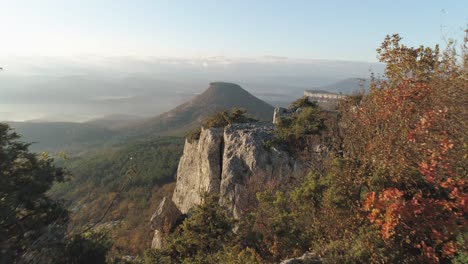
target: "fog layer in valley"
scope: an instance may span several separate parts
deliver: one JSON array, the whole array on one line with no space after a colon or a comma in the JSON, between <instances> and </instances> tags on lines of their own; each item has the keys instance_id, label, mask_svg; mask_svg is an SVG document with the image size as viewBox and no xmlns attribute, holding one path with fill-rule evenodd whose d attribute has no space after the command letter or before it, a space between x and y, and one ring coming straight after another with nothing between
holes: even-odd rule
<instances>
[{"instance_id":1,"label":"fog layer in valley","mask_svg":"<svg viewBox=\"0 0 468 264\"><path fill-rule=\"evenodd\" d=\"M236 83L272 105L284 105L302 95L304 89L317 89L350 77L359 78L368 78L371 71L378 74L382 73L383 65L374 63L339 61L311 60L302 60L279 57L237 58L216 57L187 59L175 58L89 57L76 58L31 58L21 57L2 59L1 65L4 69L0 74L0 121L84 121L109 115L115 115L135 118L153 116L164 112L202 92L212 81L224 81Z\"/></svg>"}]
</instances>

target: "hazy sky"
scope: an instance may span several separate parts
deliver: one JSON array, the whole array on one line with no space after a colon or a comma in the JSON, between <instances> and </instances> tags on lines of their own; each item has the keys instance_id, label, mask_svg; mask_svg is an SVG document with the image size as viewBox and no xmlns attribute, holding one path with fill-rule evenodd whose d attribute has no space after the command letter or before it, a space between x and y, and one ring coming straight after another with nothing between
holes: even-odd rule
<instances>
[{"instance_id":1,"label":"hazy sky","mask_svg":"<svg viewBox=\"0 0 468 264\"><path fill-rule=\"evenodd\" d=\"M164 56L187 57L219 56L248 57L269 55L317 59L376 61L375 50L386 34L399 32L404 38L406 44L411 45L443 43L443 37L462 39L464 29L468 23L468 1L460 0L429 1L401 0L384 1L374 0L370 1L330 0L326 1L304 0L238 0L232 1L214 0L168 1L144 0L0 0L0 58L15 56L48 56L71 57L79 55L124 56Z\"/></svg>"}]
</instances>

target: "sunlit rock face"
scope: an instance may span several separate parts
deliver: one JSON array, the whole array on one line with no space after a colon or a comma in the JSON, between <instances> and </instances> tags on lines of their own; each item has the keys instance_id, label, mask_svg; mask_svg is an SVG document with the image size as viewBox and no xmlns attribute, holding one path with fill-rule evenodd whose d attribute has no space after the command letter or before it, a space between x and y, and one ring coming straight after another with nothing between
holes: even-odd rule
<instances>
[{"instance_id":1,"label":"sunlit rock face","mask_svg":"<svg viewBox=\"0 0 468 264\"><path fill-rule=\"evenodd\" d=\"M174 211L171 207L176 207L180 214L190 214L190 209L202 203L203 193L218 195L220 204L225 206L234 218L240 218L245 210L251 206L256 192L263 190L272 184L286 184L290 179L302 177L304 172L302 163L286 151L267 145L269 141L273 139L274 133L274 126L270 123L246 123L230 125L224 128L216 128L202 129L199 140L186 141L183 154L179 163L176 186L171 201L163 200L160 206L161 212ZM164 234L161 229L153 226L156 231L153 241L153 247L162 247ZM163 217L167 219L174 219L173 214L155 213L151 223L164 222L157 219ZM175 221L171 220L166 222L175 224Z\"/></svg>"},{"instance_id":2,"label":"sunlit rock face","mask_svg":"<svg viewBox=\"0 0 468 264\"><path fill-rule=\"evenodd\" d=\"M152 216L151 219L151 227L154 231L152 243L152 248L161 248L163 245L165 239L169 234L173 226L175 225L182 215L180 211L173 202L172 200L165 197L161 202L158 207L158 208Z\"/></svg>"},{"instance_id":3,"label":"sunlit rock face","mask_svg":"<svg viewBox=\"0 0 468 264\"><path fill-rule=\"evenodd\" d=\"M250 190L254 189L259 190L269 182L274 181L278 182L287 181L287 177L297 177L303 173L302 164L286 152L272 147L268 148L265 143L273 138L273 125L269 123L231 124L223 129L218 128L202 129L199 140L191 142L186 142L183 155L179 163L176 187L172 199L182 213L186 213L194 206L202 203L202 193L218 194L221 204L225 205L235 217L239 217L242 210L248 206L248 195Z\"/></svg>"},{"instance_id":4,"label":"sunlit rock face","mask_svg":"<svg viewBox=\"0 0 468 264\"><path fill-rule=\"evenodd\" d=\"M220 192L220 203L226 206L236 219L241 217L243 210L250 206L252 193L266 188L269 184L287 182L289 178L302 176L303 172L301 163L293 157L288 152L272 147L268 147L266 143L273 138L274 126L271 124L267 124L247 123L249 124L236 124L225 127L223 141L224 142Z\"/></svg>"},{"instance_id":5,"label":"sunlit rock face","mask_svg":"<svg viewBox=\"0 0 468 264\"><path fill-rule=\"evenodd\" d=\"M221 174L223 135L223 130L218 128L202 129L199 140L191 142L187 140L184 147L184 151L179 163L177 174L177 182L172 199L181 212L185 214L194 206L202 203L202 193L219 193Z\"/></svg>"}]
</instances>

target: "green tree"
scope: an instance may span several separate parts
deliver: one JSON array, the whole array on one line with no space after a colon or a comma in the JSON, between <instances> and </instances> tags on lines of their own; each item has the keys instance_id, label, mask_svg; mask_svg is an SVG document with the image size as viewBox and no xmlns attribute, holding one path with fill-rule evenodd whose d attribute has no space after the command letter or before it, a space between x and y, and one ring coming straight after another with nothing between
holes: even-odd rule
<instances>
[{"instance_id":1,"label":"green tree","mask_svg":"<svg viewBox=\"0 0 468 264\"><path fill-rule=\"evenodd\" d=\"M76 235L72 237L65 247L66 257L63 262L66 262L70 264L95 264L106 263L106 256L112 245L112 243L109 237L109 232L104 229L89 231L81 235Z\"/></svg>"},{"instance_id":2,"label":"green tree","mask_svg":"<svg viewBox=\"0 0 468 264\"><path fill-rule=\"evenodd\" d=\"M192 209L190 215L170 236L167 242L161 250L151 250L146 253L146 263L219 263L220 252L232 245L234 236L233 230L235 221L229 216L227 210L219 204L218 197L205 195L203 204Z\"/></svg>"},{"instance_id":3,"label":"green tree","mask_svg":"<svg viewBox=\"0 0 468 264\"><path fill-rule=\"evenodd\" d=\"M19 135L12 131L7 124L0 124L0 243L2 247L1 258L7 262L19 260L24 254L45 250L50 251L61 237L59 229L67 223L68 217L67 211L59 204L48 197L46 193L55 181L64 181L65 171L61 168L55 167L52 159L45 154L38 156L28 151L28 144L21 142Z\"/></svg>"},{"instance_id":4,"label":"green tree","mask_svg":"<svg viewBox=\"0 0 468 264\"><path fill-rule=\"evenodd\" d=\"M290 116L280 117L275 125L275 132L278 140L287 144L298 145L305 142L301 140L309 135L316 134L325 129L325 118L322 110L316 102L311 102L307 97L303 97L290 104L289 109L294 113Z\"/></svg>"}]
</instances>

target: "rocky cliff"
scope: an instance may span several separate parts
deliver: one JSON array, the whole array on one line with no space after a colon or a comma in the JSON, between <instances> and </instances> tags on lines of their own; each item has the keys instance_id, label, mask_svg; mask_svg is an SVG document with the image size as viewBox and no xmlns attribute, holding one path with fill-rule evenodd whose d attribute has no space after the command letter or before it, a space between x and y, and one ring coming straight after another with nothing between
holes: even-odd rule
<instances>
[{"instance_id":1,"label":"rocky cliff","mask_svg":"<svg viewBox=\"0 0 468 264\"><path fill-rule=\"evenodd\" d=\"M199 140L191 142L185 141L184 151L178 166L176 187L174 191L172 199L181 212L185 214L195 205L199 205L202 201L201 195L205 192L213 194L220 193L221 174L223 158L222 156L223 148L223 130L219 128L202 129Z\"/></svg>"},{"instance_id":2,"label":"rocky cliff","mask_svg":"<svg viewBox=\"0 0 468 264\"><path fill-rule=\"evenodd\" d=\"M220 204L225 205L236 219L241 217L243 210L249 207L256 191L260 191L270 184L280 184L286 182L291 178L301 177L304 172L302 164L287 152L265 144L273 138L273 125L269 123L247 123L230 125L224 128L218 128L202 129L199 140L191 142L186 141L183 154L180 161L177 173L177 181L171 202L164 200L152 219L152 227L156 230L153 247L160 247L163 243L161 238L164 234L167 225L174 225L180 214L187 214L193 206L201 204L203 193L218 194Z\"/></svg>"}]
</instances>

